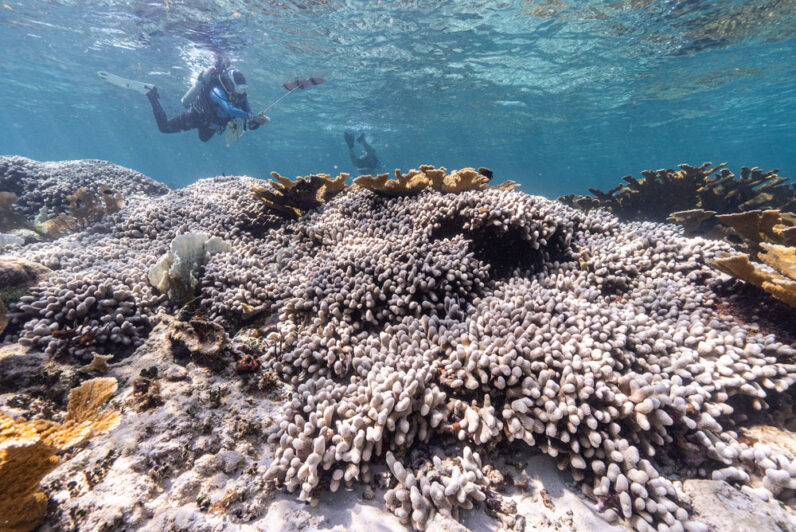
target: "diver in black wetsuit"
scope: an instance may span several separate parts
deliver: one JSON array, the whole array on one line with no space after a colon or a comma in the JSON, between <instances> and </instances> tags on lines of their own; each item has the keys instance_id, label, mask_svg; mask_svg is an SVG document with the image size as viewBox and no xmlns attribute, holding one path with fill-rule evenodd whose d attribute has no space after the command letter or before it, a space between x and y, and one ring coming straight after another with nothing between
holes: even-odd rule
<instances>
[{"instance_id":1,"label":"diver in black wetsuit","mask_svg":"<svg viewBox=\"0 0 796 532\"><path fill-rule=\"evenodd\" d=\"M159 95L155 86L147 93L159 130L164 133L172 133L198 129L200 141L207 142L215 133L221 133L226 128L244 127L253 130L270 121L263 111L254 116L248 102L246 92L247 87L245 78L241 72L223 62L218 63L200 74L194 85L182 98L182 103L188 110L171 119L168 118L159 101ZM243 126L236 126L235 119L243 119Z\"/></svg>"},{"instance_id":2,"label":"diver in black wetsuit","mask_svg":"<svg viewBox=\"0 0 796 532\"><path fill-rule=\"evenodd\" d=\"M365 151L364 156L358 157L353 153L355 133L351 131L344 131L344 137L349 149L349 155L353 165L361 172L368 174L374 174L382 167L382 163L378 157L373 147L368 144L362 132L356 139L362 146Z\"/></svg>"}]
</instances>

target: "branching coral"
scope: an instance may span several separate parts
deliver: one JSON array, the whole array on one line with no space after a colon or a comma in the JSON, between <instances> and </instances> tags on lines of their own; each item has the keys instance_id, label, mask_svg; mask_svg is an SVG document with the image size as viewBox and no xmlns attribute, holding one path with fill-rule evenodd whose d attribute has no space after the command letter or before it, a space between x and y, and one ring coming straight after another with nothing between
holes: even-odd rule
<instances>
[{"instance_id":1,"label":"branching coral","mask_svg":"<svg viewBox=\"0 0 796 532\"><path fill-rule=\"evenodd\" d=\"M695 210L673 213L669 219L685 226L687 232L698 231L714 237L725 237L742 254L719 258L709 264L727 274L757 286L768 292L778 299L792 306L796 306L796 276L793 259L796 249L796 216L775 210L761 211L750 211L731 214L717 215L712 211ZM754 261L762 262L769 267L763 267Z\"/></svg>"},{"instance_id":2,"label":"branching coral","mask_svg":"<svg viewBox=\"0 0 796 532\"><path fill-rule=\"evenodd\" d=\"M47 497L38 490L40 480L57 466L59 461L55 453L80 443L94 436L110 431L119 424L120 414L112 410L100 411L101 405L115 393L117 386L116 380L111 378L99 378L84 382L81 386L72 390L67 409L67 415L63 424L41 420L29 421L9 418L0 414L0 531L26 532L34 529L42 521L47 505Z\"/></svg>"},{"instance_id":3,"label":"branching coral","mask_svg":"<svg viewBox=\"0 0 796 532\"><path fill-rule=\"evenodd\" d=\"M72 216L76 218L84 224L96 221L104 216L118 211L124 203L120 193L114 192L109 186L99 183L96 187L96 191L92 191L85 187L81 187L73 194L66 196L69 203L69 211Z\"/></svg>"},{"instance_id":4,"label":"branching coral","mask_svg":"<svg viewBox=\"0 0 796 532\"><path fill-rule=\"evenodd\" d=\"M434 513L438 512L449 517L458 518L458 508L468 509L487 498L488 481L482 470L481 458L468 447L464 447L462 457L454 459L447 458L443 460L434 455L429 466L417 472L407 471L389 450L386 454L386 462L392 473L398 482L397 486L387 491L385 498L386 505L405 523L410 523L415 529L423 530Z\"/></svg>"},{"instance_id":5,"label":"branching coral","mask_svg":"<svg viewBox=\"0 0 796 532\"><path fill-rule=\"evenodd\" d=\"M406 174L402 174L399 169L395 169L395 179L389 179L389 174L380 174L375 177L368 175L361 176L355 179L354 183L369 190L388 196L415 195L429 187L441 192L450 193L457 193L470 190L483 190L487 188L487 184L492 177L492 172L488 169L483 167L476 170L472 168L464 168L447 174L444 167L436 168L432 165L420 165L419 170L413 169ZM510 181L491 187L501 190L511 190L517 186L514 182Z\"/></svg>"},{"instance_id":6,"label":"branching coral","mask_svg":"<svg viewBox=\"0 0 796 532\"><path fill-rule=\"evenodd\" d=\"M256 198L261 201L269 208L280 214L289 218L297 218L307 211L329 201L345 189L345 181L348 176L348 173L342 173L336 178L332 178L327 174L315 174L304 177L297 177L295 181L280 175L276 172L272 172L273 180L269 183L271 188L253 185L252 189Z\"/></svg>"},{"instance_id":7,"label":"branching coral","mask_svg":"<svg viewBox=\"0 0 796 532\"><path fill-rule=\"evenodd\" d=\"M713 218L716 213L715 211L708 211L701 209L688 209L690 210L673 212L666 219L667 222L679 224L683 227L686 234L691 235L706 231L701 227L705 221Z\"/></svg>"},{"instance_id":8,"label":"branching coral","mask_svg":"<svg viewBox=\"0 0 796 532\"><path fill-rule=\"evenodd\" d=\"M742 246L744 251L748 251L754 256L759 252L761 243L765 242L787 246L796 246L796 215L775 210L766 211L750 211L742 213L719 215L715 216L718 221L731 227L734 232L741 239L736 247Z\"/></svg>"},{"instance_id":9,"label":"branching coral","mask_svg":"<svg viewBox=\"0 0 796 532\"><path fill-rule=\"evenodd\" d=\"M269 438L278 446L266 476L308 501L319 495L323 486L367 482L389 451L398 458L437 440L453 437L480 450L519 440L542 450L571 472L591 498L617 501L607 515L627 518L639 531L669 523L688 524L688 509L679 503L672 480L664 474L666 465L687 452L689 468L753 470L737 458L747 449L734 434L733 405L743 397L764 410L766 396L792 387L796 368L783 361L796 352L782 344L766 345L762 337L711 311L714 294L703 284L705 259L730 249L725 243L682 239L671 226L650 224L621 225L605 213L579 214L525 195L489 190L450 195L428 190L420 196L373 201L372 195L356 191L303 221L317 234L317 244L295 241L291 267L277 279L247 289L256 299L276 301L282 344L266 348L269 367L297 387ZM406 481L387 503L402 517L421 529L440 508L418 482ZM215 265L207 282L227 284L220 263ZM775 477L784 475L783 466L765 463ZM591 250L580 267L575 250ZM763 363L766 375L743 369ZM228 292L229 300L235 302L241 292ZM389 222L371 224L373 217Z\"/></svg>"},{"instance_id":10,"label":"branching coral","mask_svg":"<svg viewBox=\"0 0 796 532\"><path fill-rule=\"evenodd\" d=\"M769 209L796 210L796 184L787 184L788 178L779 177L774 170L765 172L757 168L742 167L740 178L725 168L726 162L712 167L712 163L707 162L697 167L685 164L678 165L681 170L663 169L654 171L648 170L642 172L643 179L639 180L629 175L622 178L628 184L621 184L606 192L596 189L589 189L594 197L570 195L558 199L569 205L586 211L596 208L604 208L625 220L646 220L664 222L671 213L699 209L725 213L765 208Z\"/></svg>"},{"instance_id":11,"label":"branching coral","mask_svg":"<svg viewBox=\"0 0 796 532\"><path fill-rule=\"evenodd\" d=\"M425 172L422 165L420 171L413 169L406 174L402 174L399 169L394 170L396 179L388 179L390 175L386 173L380 174L375 177L368 175L359 176L354 180L354 184L375 192L389 196L410 195L416 194L429 187L430 181Z\"/></svg>"},{"instance_id":12,"label":"branching coral","mask_svg":"<svg viewBox=\"0 0 796 532\"><path fill-rule=\"evenodd\" d=\"M431 180L431 186L436 190L447 193L456 193L468 190L482 190L486 188L489 178L485 175L478 173L474 168L464 168L460 170L455 170L446 175L440 175L440 171L433 171L433 167L426 170L426 173ZM420 170L424 170L423 165Z\"/></svg>"},{"instance_id":13,"label":"branching coral","mask_svg":"<svg viewBox=\"0 0 796 532\"><path fill-rule=\"evenodd\" d=\"M761 288L776 298L796 308L796 248L762 243L760 244L766 252L759 255L760 260L771 268L764 268L751 261L748 254L741 254L729 257L715 259L710 264L724 273L752 284Z\"/></svg>"}]
</instances>

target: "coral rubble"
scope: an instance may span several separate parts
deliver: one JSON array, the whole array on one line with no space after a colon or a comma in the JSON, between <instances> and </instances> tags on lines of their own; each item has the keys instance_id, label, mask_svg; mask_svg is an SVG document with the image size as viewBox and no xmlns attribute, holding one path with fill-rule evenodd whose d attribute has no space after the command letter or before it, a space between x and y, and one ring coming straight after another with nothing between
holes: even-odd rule
<instances>
[{"instance_id":1,"label":"coral rubble","mask_svg":"<svg viewBox=\"0 0 796 532\"><path fill-rule=\"evenodd\" d=\"M55 270L12 305L5 338L54 356L58 364L79 366L108 351L117 355L108 371L125 377L125 428L138 435L124 445L125 460L113 460L114 441L98 439L70 467L54 470L50 489L62 502L48 518L67 529L124 526L170 529L187 522L200 531L263 518L271 486L278 486L315 505L340 487L360 483L384 490L385 504L406 525L422 530L439 515L455 517L459 508L484 507L497 514L515 511L495 493L503 488L493 458L517 445L537 449L568 471L609 520L622 520L639 530L701 530L676 483L681 478L726 479L762 497L787 499L796 487L795 454L743 437L745 426L772 411L792 412L796 350L779 336L722 313L719 292L731 283L707 265L733 249L725 242L685 237L674 226L647 222L624 223L603 210L581 212L537 196L485 186L480 177L459 170L463 190L453 194L434 189L431 178L421 194L406 193L419 173L445 183L445 172L426 165L389 193L387 179L377 193L359 185L289 217L277 216L250 191L263 183L246 177L205 179L147 202L133 202L103 219L107 231L81 231L61 240L14 247L14 253ZM229 244L229 251L210 255L195 283L199 297L170 319L180 306L152 288L147 275L179 234L214 234ZM97 479L65 497L74 470L97 470ZM283 384L287 401L272 402L265 393ZM139 501L156 499L141 512ZM263 459L266 438L272 445Z\"/></svg>"}]
</instances>

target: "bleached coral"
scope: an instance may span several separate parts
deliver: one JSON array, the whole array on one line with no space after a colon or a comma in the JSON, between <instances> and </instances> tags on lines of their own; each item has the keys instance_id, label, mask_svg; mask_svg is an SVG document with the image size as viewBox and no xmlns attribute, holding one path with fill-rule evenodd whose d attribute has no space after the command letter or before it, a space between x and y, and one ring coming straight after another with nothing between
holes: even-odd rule
<instances>
[{"instance_id":1,"label":"bleached coral","mask_svg":"<svg viewBox=\"0 0 796 532\"><path fill-rule=\"evenodd\" d=\"M163 255L148 272L149 282L162 293L167 294L170 300L177 303L183 302L191 297L198 284L199 271L213 254L231 250L230 244L215 236L211 237L205 233L188 233L176 236L172 241L169 252Z\"/></svg>"}]
</instances>

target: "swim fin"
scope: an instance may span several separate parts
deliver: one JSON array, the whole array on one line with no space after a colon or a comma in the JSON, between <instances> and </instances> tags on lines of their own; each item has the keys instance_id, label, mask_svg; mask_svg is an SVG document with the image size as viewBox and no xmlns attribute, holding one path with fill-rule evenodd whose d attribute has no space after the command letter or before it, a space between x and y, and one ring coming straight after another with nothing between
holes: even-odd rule
<instances>
[{"instance_id":1,"label":"swim fin","mask_svg":"<svg viewBox=\"0 0 796 532\"><path fill-rule=\"evenodd\" d=\"M142 94L147 94L151 89L156 88L154 84L136 81L128 79L103 71L98 71L97 73L101 79L113 85L131 90L133 90Z\"/></svg>"},{"instance_id":2,"label":"swim fin","mask_svg":"<svg viewBox=\"0 0 796 532\"><path fill-rule=\"evenodd\" d=\"M344 137L347 144L350 149L353 149L354 143L354 134L352 131L346 130L344 133Z\"/></svg>"}]
</instances>

